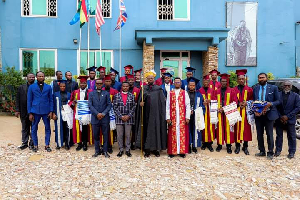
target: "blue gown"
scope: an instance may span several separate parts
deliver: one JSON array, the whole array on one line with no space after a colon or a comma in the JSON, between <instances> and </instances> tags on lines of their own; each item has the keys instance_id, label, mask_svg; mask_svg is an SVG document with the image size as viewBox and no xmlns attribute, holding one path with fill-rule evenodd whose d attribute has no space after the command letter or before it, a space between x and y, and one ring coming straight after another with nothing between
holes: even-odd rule
<instances>
[{"instance_id":1,"label":"blue gown","mask_svg":"<svg viewBox=\"0 0 300 200\"><path fill-rule=\"evenodd\" d=\"M167 90L166 92L165 84L163 84L159 87L161 87L165 96L166 98L167 96ZM171 91L176 87L174 85L170 85L170 91Z\"/></svg>"},{"instance_id":2,"label":"blue gown","mask_svg":"<svg viewBox=\"0 0 300 200\"><path fill-rule=\"evenodd\" d=\"M121 89L122 83L121 83L117 81L114 81L116 82L112 85L110 86L116 90L120 91Z\"/></svg>"},{"instance_id":3,"label":"blue gown","mask_svg":"<svg viewBox=\"0 0 300 200\"><path fill-rule=\"evenodd\" d=\"M183 81L182 79L182 83L181 88L184 90L188 91L188 84L187 79L184 79ZM200 81L199 81L196 86L196 91L198 91L201 87Z\"/></svg>"}]
</instances>

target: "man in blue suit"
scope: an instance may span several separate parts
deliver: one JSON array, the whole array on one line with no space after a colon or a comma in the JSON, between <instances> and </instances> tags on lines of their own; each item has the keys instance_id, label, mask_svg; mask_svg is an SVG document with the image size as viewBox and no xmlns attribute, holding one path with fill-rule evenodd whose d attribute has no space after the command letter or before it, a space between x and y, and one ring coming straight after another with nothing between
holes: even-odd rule
<instances>
[{"instance_id":1,"label":"man in blue suit","mask_svg":"<svg viewBox=\"0 0 300 200\"><path fill-rule=\"evenodd\" d=\"M283 129L286 129L287 131L288 144L289 148L289 153L287 157L290 159L294 158L294 155L296 151L296 132L295 128L296 118L297 113L300 111L300 99L299 95L291 91L292 86L291 82L287 81L285 82L284 83L284 88L283 92L280 92L280 104L278 107L279 118L276 122L276 144L275 157L279 156L282 150L283 138Z\"/></svg>"},{"instance_id":2,"label":"man in blue suit","mask_svg":"<svg viewBox=\"0 0 300 200\"><path fill-rule=\"evenodd\" d=\"M50 125L50 119L52 118L53 106L53 99L52 90L51 86L44 83L45 77L44 72L40 71L36 73L37 81L37 82L31 85L28 90L27 97L27 107L29 115L29 120L33 123L32 126L32 137L34 144L33 152L37 152L38 148L38 138L37 134L38 126L39 122L42 117L45 127L45 150L47 150L47 152L51 152L50 143L51 130Z\"/></svg>"},{"instance_id":3,"label":"man in blue suit","mask_svg":"<svg viewBox=\"0 0 300 200\"><path fill-rule=\"evenodd\" d=\"M266 130L268 146L268 151L267 156L269 160L273 159L274 150L273 127L274 121L279 118L278 112L276 106L280 105L278 87L273 85L267 84L267 73L259 73L258 78L259 84L254 87L253 94L253 101L263 101L267 102L267 104L262 112L262 113L255 112L255 120L257 132L258 147L261 152L254 155L261 157L266 156L264 144L264 129Z\"/></svg>"},{"instance_id":4,"label":"man in blue suit","mask_svg":"<svg viewBox=\"0 0 300 200\"><path fill-rule=\"evenodd\" d=\"M171 82L172 75L168 72L164 73L163 72L164 78L164 83L160 86L162 89L165 96L166 97L168 96L166 95L176 87L173 85L172 84L172 80Z\"/></svg>"},{"instance_id":5,"label":"man in blue suit","mask_svg":"<svg viewBox=\"0 0 300 200\"><path fill-rule=\"evenodd\" d=\"M106 90L102 90L102 81L98 79L96 81L96 90L92 91L89 96L89 100L88 98L90 110L92 114L91 121L94 137L95 149L95 153L92 157L96 157L101 154L100 153L100 129L102 130L103 138L103 149L104 155L107 159L111 156L107 153L108 149L108 132L110 120L109 114L112 104L111 105L110 94Z\"/></svg>"}]
</instances>

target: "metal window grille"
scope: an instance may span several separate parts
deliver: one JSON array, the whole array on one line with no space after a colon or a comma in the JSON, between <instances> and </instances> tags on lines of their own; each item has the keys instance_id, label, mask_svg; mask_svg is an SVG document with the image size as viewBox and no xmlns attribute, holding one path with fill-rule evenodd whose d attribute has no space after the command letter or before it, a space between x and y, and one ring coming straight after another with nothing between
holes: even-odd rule
<instances>
[{"instance_id":1,"label":"metal window grille","mask_svg":"<svg viewBox=\"0 0 300 200\"><path fill-rule=\"evenodd\" d=\"M173 20L173 13L174 15L173 10L173 0L158 0L158 19L161 20Z\"/></svg>"},{"instance_id":2,"label":"metal window grille","mask_svg":"<svg viewBox=\"0 0 300 200\"><path fill-rule=\"evenodd\" d=\"M51 16L52 17L57 15L57 0L47 0L48 2L48 6L47 10L48 16ZM23 0L23 15L26 16L30 16L30 8L31 0Z\"/></svg>"},{"instance_id":3,"label":"metal window grille","mask_svg":"<svg viewBox=\"0 0 300 200\"><path fill-rule=\"evenodd\" d=\"M23 0L23 15L25 16L29 16L30 14L30 0Z\"/></svg>"},{"instance_id":4,"label":"metal window grille","mask_svg":"<svg viewBox=\"0 0 300 200\"><path fill-rule=\"evenodd\" d=\"M102 13L103 17L108 18L112 17L111 16L111 0L102 0Z\"/></svg>"}]
</instances>

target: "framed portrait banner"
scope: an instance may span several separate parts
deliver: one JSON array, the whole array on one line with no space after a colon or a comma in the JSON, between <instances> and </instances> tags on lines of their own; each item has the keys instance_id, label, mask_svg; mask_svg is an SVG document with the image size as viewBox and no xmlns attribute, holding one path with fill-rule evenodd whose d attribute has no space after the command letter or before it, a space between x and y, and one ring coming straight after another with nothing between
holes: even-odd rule
<instances>
[{"instance_id":1,"label":"framed portrait banner","mask_svg":"<svg viewBox=\"0 0 300 200\"><path fill-rule=\"evenodd\" d=\"M258 2L227 2L226 6L227 12L226 25L230 30L228 34L227 42L226 59L226 66L257 66L257 18Z\"/></svg>"}]
</instances>

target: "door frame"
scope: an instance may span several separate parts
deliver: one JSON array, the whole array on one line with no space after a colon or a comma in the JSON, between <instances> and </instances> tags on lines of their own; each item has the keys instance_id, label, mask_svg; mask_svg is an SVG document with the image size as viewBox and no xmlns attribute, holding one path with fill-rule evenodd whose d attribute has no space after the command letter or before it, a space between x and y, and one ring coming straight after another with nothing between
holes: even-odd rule
<instances>
[{"instance_id":1,"label":"door frame","mask_svg":"<svg viewBox=\"0 0 300 200\"><path fill-rule=\"evenodd\" d=\"M163 61L167 60L172 61L178 61L179 63L178 70L179 74L178 74L181 79L182 77L182 61L187 61L187 66L190 66L190 51L180 50L161 50L160 53L160 69L163 68ZM162 54L164 52L180 52L180 57L164 57L163 59ZM188 52L188 57L182 57L182 52ZM161 71L160 73L160 78L161 76Z\"/></svg>"}]
</instances>

